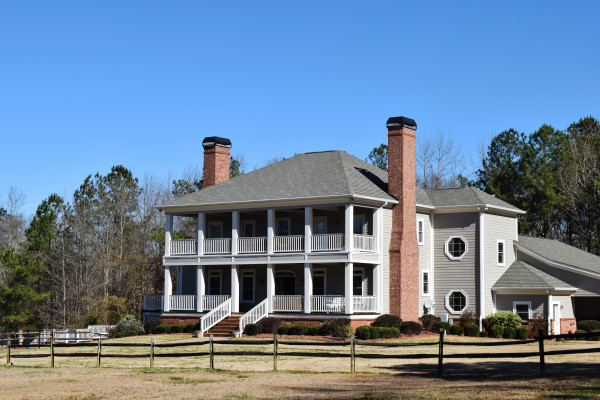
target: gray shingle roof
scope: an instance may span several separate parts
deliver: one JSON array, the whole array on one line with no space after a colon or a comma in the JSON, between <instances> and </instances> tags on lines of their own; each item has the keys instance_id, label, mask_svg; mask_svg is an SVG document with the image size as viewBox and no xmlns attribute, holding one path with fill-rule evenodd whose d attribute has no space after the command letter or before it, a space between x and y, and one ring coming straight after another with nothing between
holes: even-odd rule
<instances>
[{"instance_id":1,"label":"gray shingle roof","mask_svg":"<svg viewBox=\"0 0 600 400\"><path fill-rule=\"evenodd\" d=\"M163 204L158 208L165 208L181 206L203 206L215 204L292 199L302 199L335 196L362 196L389 201L397 200L387 192L388 176L387 172L342 151L326 151L300 154L280 162L275 163L202 190L186 195ZM505 208L516 212L521 211L505 202L474 188L467 188L432 190L417 188L417 204L431 207L444 206L465 206L486 204Z\"/></svg>"},{"instance_id":2,"label":"gray shingle roof","mask_svg":"<svg viewBox=\"0 0 600 400\"><path fill-rule=\"evenodd\" d=\"M515 260L493 286L492 289L542 289L569 288L575 290L572 286L557 278L545 272L540 270L529 264L519 260Z\"/></svg>"},{"instance_id":3,"label":"gray shingle roof","mask_svg":"<svg viewBox=\"0 0 600 400\"><path fill-rule=\"evenodd\" d=\"M300 154L280 162L275 163L202 190L186 195L161 205L159 208L173 206L196 205L289 199L298 199L320 197L362 195L388 201L396 199L387 193L387 173L380 169L342 151L327 151Z\"/></svg>"},{"instance_id":4,"label":"gray shingle roof","mask_svg":"<svg viewBox=\"0 0 600 400\"><path fill-rule=\"evenodd\" d=\"M519 236L517 245L523 247L540 256L550 260L578 268L587 271L600 274L600 257L561 242L557 240L524 236Z\"/></svg>"}]
</instances>

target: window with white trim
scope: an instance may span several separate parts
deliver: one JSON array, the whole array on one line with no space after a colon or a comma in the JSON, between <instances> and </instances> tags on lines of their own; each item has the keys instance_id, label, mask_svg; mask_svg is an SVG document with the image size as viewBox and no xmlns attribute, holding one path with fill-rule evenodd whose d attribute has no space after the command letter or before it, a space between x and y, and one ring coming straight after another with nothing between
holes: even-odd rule
<instances>
[{"instance_id":1,"label":"window with white trim","mask_svg":"<svg viewBox=\"0 0 600 400\"><path fill-rule=\"evenodd\" d=\"M217 270L215 271L209 271L208 278L208 294L211 295L221 295L222 278L221 271Z\"/></svg>"},{"instance_id":2,"label":"window with white trim","mask_svg":"<svg viewBox=\"0 0 600 400\"><path fill-rule=\"evenodd\" d=\"M365 295L365 272L363 268L354 268L353 273L353 295L356 296L361 296Z\"/></svg>"},{"instance_id":3,"label":"window with white trim","mask_svg":"<svg viewBox=\"0 0 600 400\"><path fill-rule=\"evenodd\" d=\"M241 221L241 232L240 237L255 237L256 235L255 229L256 225L256 224L255 220L245 220Z\"/></svg>"},{"instance_id":4,"label":"window with white trim","mask_svg":"<svg viewBox=\"0 0 600 400\"><path fill-rule=\"evenodd\" d=\"M466 240L461 236L451 236L445 243L445 252L448 257L452 260L458 260L462 259L468 250L468 245Z\"/></svg>"},{"instance_id":5,"label":"window with white trim","mask_svg":"<svg viewBox=\"0 0 600 400\"><path fill-rule=\"evenodd\" d=\"M211 238L223 238L223 222L221 221L210 221L208 225L208 237Z\"/></svg>"},{"instance_id":6,"label":"window with white trim","mask_svg":"<svg viewBox=\"0 0 600 400\"><path fill-rule=\"evenodd\" d=\"M313 270L313 295L326 295L326 271L324 270Z\"/></svg>"},{"instance_id":7,"label":"window with white trim","mask_svg":"<svg viewBox=\"0 0 600 400\"><path fill-rule=\"evenodd\" d=\"M424 270L423 272L422 270L422 294L425 295L429 295L430 293L430 274L428 270Z\"/></svg>"},{"instance_id":8,"label":"window with white trim","mask_svg":"<svg viewBox=\"0 0 600 400\"><path fill-rule=\"evenodd\" d=\"M313 234L327 234L327 217L325 216L320 216L318 217L314 217L313 220Z\"/></svg>"},{"instance_id":9,"label":"window with white trim","mask_svg":"<svg viewBox=\"0 0 600 400\"><path fill-rule=\"evenodd\" d=\"M455 314L461 314L468 306L468 295L462 290L453 290L448 293L445 298L446 302L446 308L450 311Z\"/></svg>"},{"instance_id":10,"label":"window with white trim","mask_svg":"<svg viewBox=\"0 0 600 400\"><path fill-rule=\"evenodd\" d=\"M422 218L418 218L417 221L417 233L418 245L424 245L424 219Z\"/></svg>"},{"instance_id":11,"label":"window with white trim","mask_svg":"<svg viewBox=\"0 0 600 400\"><path fill-rule=\"evenodd\" d=\"M287 236L291 235L291 218L277 218L276 223L276 235L279 236Z\"/></svg>"},{"instance_id":12,"label":"window with white trim","mask_svg":"<svg viewBox=\"0 0 600 400\"><path fill-rule=\"evenodd\" d=\"M497 265L500 266L505 266L505 241L503 240L498 240L497 243Z\"/></svg>"},{"instance_id":13,"label":"window with white trim","mask_svg":"<svg viewBox=\"0 0 600 400\"><path fill-rule=\"evenodd\" d=\"M514 313L520 316L523 321L528 321L531 317L531 301L513 301L513 313Z\"/></svg>"}]
</instances>

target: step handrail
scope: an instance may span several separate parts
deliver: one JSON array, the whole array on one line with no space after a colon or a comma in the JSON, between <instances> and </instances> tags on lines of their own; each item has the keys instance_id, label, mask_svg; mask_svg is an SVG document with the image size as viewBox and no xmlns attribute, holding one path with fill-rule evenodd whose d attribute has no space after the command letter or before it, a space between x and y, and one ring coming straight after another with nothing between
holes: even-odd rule
<instances>
[{"instance_id":1,"label":"step handrail","mask_svg":"<svg viewBox=\"0 0 600 400\"><path fill-rule=\"evenodd\" d=\"M231 315L231 297L220 304L208 313L201 317L200 322L200 329L202 335L211 328L226 318Z\"/></svg>"},{"instance_id":2,"label":"step handrail","mask_svg":"<svg viewBox=\"0 0 600 400\"><path fill-rule=\"evenodd\" d=\"M244 331L245 327L249 324L255 323L259 321L263 318L268 316L268 298L266 298L241 317L239 321L239 330L241 335Z\"/></svg>"}]
</instances>

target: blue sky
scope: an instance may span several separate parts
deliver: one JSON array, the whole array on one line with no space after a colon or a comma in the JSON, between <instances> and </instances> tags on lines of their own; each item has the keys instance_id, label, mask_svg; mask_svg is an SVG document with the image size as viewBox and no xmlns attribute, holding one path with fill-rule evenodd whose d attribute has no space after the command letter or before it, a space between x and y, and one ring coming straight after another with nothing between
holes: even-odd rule
<instances>
[{"instance_id":1,"label":"blue sky","mask_svg":"<svg viewBox=\"0 0 600 400\"><path fill-rule=\"evenodd\" d=\"M419 134L445 131L468 153L494 134L511 127L529 133L545 123L562 129L587 114L599 118L600 92L600 2L402 2L302 1L255 2L147 1L5 1L0 4L0 203L12 185L26 194L25 213L33 214L38 204L52 192L70 196L88 174L107 173L112 165L124 164L140 178L149 173L162 179L181 174L185 167L202 163L202 138L215 135L232 139L232 154L243 153L250 168L263 165L265 160L304 152L339 149L364 159L372 148L386 141L385 119L401 115L416 119Z\"/></svg>"}]
</instances>

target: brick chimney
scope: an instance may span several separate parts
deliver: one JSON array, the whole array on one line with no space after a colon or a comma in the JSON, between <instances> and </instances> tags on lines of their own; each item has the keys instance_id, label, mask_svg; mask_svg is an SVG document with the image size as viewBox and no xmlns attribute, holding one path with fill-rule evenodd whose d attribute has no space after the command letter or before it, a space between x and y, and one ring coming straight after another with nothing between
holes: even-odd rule
<instances>
[{"instance_id":1,"label":"brick chimney","mask_svg":"<svg viewBox=\"0 0 600 400\"><path fill-rule=\"evenodd\" d=\"M230 152L231 142L229 139L213 136L213 137L205 137L202 143L204 150L203 188L205 188L226 181L230 178Z\"/></svg>"},{"instance_id":2,"label":"brick chimney","mask_svg":"<svg viewBox=\"0 0 600 400\"><path fill-rule=\"evenodd\" d=\"M392 211L392 229L389 253L390 261L390 313L398 315L405 321L418 321L419 311L419 282L418 247L416 229L416 170L415 141L416 121L405 117L392 117L387 120L388 136L388 190L390 194L397 198L399 202Z\"/></svg>"}]
</instances>

